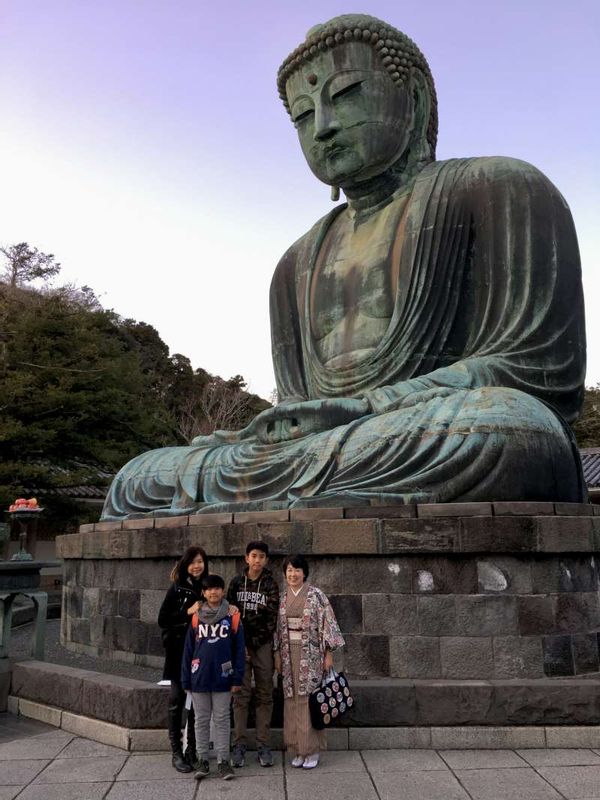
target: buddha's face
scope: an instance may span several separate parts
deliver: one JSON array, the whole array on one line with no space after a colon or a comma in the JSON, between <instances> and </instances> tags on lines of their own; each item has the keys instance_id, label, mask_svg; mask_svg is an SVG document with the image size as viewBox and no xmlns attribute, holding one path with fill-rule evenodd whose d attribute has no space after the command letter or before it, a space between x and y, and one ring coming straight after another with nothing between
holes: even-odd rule
<instances>
[{"instance_id":1,"label":"buddha's face","mask_svg":"<svg viewBox=\"0 0 600 800\"><path fill-rule=\"evenodd\" d=\"M413 124L413 105L408 93L393 82L372 47L362 42L350 42L319 53L290 76L286 88L292 118L296 126L302 150L313 173L324 183L348 189L381 174L401 156L408 144Z\"/></svg>"}]
</instances>

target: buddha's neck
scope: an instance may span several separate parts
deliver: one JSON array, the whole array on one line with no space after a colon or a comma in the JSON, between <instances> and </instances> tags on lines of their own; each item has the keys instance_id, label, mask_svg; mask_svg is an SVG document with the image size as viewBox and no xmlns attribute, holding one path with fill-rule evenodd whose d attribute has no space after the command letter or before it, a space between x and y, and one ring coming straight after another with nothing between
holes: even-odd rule
<instances>
[{"instance_id":1,"label":"buddha's neck","mask_svg":"<svg viewBox=\"0 0 600 800\"><path fill-rule=\"evenodd\" d=\"M351 188L344 189L350 208L357 213L381 206L392 199L394 195L402 186L406 182L401 175L395 175L390 171Z\"/></svg>"},{"instance_id":2,"label":"buddha's neck","mask_svg":"<svg viewBox=\"0 0 600 800\"><path fill-rule=\"evenodd\" d=\"M391 201L398 191L409 185L420 168L414 166L410 168L405 165L400 169L395 165L380 175L344 190L351 211L360 214L380 207Z\"/></svg>"}]
</instances>

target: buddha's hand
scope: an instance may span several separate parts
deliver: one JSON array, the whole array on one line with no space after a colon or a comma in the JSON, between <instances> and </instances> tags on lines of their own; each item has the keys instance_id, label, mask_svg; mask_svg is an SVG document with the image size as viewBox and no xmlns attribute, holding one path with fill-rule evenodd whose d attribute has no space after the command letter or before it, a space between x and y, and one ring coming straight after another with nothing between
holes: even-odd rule
<instances>
[{"instance_id":1,"label":"buddha's hand","mask_svg":"<svg viewBox=\"0 0 600 800\"><path fill-rule=\"evenodd\" d=\"M407 408L424 404L430 401L455 395L457 390L453 387L437 386L427 388L414 390L407 393L397 405L398 408Z\"/></svg>"},{"instance_id":2,"label":"buddha's hand","mask_svg":"<svg viewBox=\"0 0 600 800\"><path fill-rule=\"evenodd\" d=\"M225 444L232 444L242 440L244 437L243 435L246 429L242 431L231 431L215 430L212 434L206 435L200 435L194 438L191 443L192 446L204 448L213 447L218 447Z\"/></svg>"},{"instance_id":3,"label":"buddha's hand","mask_svg":"<svg viewBox=\"0 0 600 800\"><path fill-rule=\"evenodd\" d=\"M335 398L337 399L315 400L282 404L266 410L257 416L250 426L252 433L261 443L272 444L302 438L311 434L332 429L349 423L372 412L368 400L352 398Z\"/></svg>"}]
</instances>

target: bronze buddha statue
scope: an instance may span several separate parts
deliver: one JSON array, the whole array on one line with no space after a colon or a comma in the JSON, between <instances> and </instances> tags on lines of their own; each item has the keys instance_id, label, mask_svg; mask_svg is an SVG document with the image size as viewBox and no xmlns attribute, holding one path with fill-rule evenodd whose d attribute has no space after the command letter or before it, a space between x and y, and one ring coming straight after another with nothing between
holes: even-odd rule
<instances>
[{"instance_id":1,"label":"bronze buddha statue","mask_svg":"<svg viewBox=\"0 0 600 800\"><path fill-rule=\"evenodd\" d=\"M273 359L280 403L258 415L244 430L199 437L188 447L164 448L142 454L125 466L113 481L102 518L333 504L524 500L582 501L586 495L577 451L570 429L582 402L585 370L585 338L579 254L572 218L563 197L545 176L528 163L503 157L454 159L436 163L437 101L429 66L413 41L386 23L365 15L343 15L313 29L279 69L279 93L295 125L305 158L316 177L346 195L347 203L337 205L285 253L275 271L270 296Z\"/></svg>"}]
</instances>

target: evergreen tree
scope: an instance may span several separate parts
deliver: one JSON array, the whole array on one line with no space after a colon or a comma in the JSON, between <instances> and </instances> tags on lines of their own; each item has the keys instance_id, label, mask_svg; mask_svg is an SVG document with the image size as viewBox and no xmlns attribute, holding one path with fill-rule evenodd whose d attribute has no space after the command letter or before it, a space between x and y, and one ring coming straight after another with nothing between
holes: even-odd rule
<instances>
[{"instance_id":1,"label":"evergreen tree","mask_svg":"<svg viewBox=\"0 0 600 800\"><path fill-rule=\"evenodd\" d=\"M30 247L27 243L23 242L7 247L0 247L0 252L5 258L5 264L2 276L3 281L12 287L22 286L38 279L47 281L58 274L60 270L60 264L56 262L53 254L45 254L34 247Z\"/></svg>"},{"instance_id":2,"label":"evergreen tree","mask_svg":"<svg viewBox=\"0 0 600 800\"><path fill-rule=\"evenodd\" d=\"M61 269L54 259L23 243L0 250L10 260L0 285L0 509L5 508L18 496L38 494L51 513L63 520L74 511L61 488L90 485L107 488L113 474L133 456L156 447L189 443L195 435L210 433L216 428L242 428L269 403L247 392L243 376L237 375L227 381L200 369L194 370L187 356L172 354L152 325L121 317L103 308L89 287L63 286L53 289L47 282ZM26 285L37 278L43 283L36 289Z\"/></svg>"},{"instance_id":3,"label":"evergreen tree","mask_svg":"<svg viewBox=\"0 0 600 800\"><path fill-rule=\"evenodd\" d=\"M0 286L0 315L5 327L4 346L0 359L0 383L2 390L0 404L0 504L5 504L17 495L88 482L98 483L101 472L113 472L136 453L169 441L172 427L168 414L153 389L151 375L145 373L137 350L132 348L128 336L113 311L90 310L65 292L46 294Z\"/></svg>"}]
</instances>

